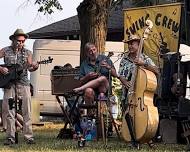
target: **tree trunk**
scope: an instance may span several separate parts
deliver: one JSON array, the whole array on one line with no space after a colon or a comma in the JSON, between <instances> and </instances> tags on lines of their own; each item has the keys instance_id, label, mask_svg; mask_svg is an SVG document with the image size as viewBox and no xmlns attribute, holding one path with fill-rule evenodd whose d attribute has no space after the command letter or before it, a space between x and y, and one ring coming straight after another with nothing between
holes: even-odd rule
<instances>
[{"instance_id":1,"label":"tree trunk","mask_svg":"<svg viewBox=\"0 0 190 152\"><path fill-rule=\"evenodd\" d=\"M91 42L95 44L97 47L98 51L100 54L104 52L105 50L105 43L107 35L107 27L108 15L110 4L110 0L85 0L78 6L77 10L78 12L78 16L80 27L81 43L80 64L86 57L86 55L84 51L84 47L87 42Z\"/></svg>"}]
</instances>

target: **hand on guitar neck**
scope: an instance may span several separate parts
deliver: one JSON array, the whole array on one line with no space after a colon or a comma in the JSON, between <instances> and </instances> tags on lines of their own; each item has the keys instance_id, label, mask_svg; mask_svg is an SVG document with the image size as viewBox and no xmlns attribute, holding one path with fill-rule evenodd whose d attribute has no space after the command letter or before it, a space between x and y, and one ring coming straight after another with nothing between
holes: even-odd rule
<instances>
[{"instance_id":1,"label":"hand on guitar neck","mask_svg":"<svg viewBox=\"0 0 190 152\"><path fill-rule=\"evenodd\" d=\"M107 68L109 71L112 67L108 64L108 60L111 59L109 58L115 54L113 52L109 52L105 59L102 61L101 60L100 66L103 67Z\"/></svg>"},{"instance_id":2,"label":"hand on guitar neck","mask_svg":"<svg viewBox=\"0 0 190 152\"><path fill-rule=\"evenodd\" d=\"M39 66L38 62L32 62L29 67L28 69L31 73L32 72L37 70Z\"/></svg>"},{"instance_id":3,"label":"hand on guitar neck","mask_svg":"<svg viewBox=\"0 0 190 152\"><path fill-rule=\"evenodd\" d=\"M32 72L38 69L40 63L41 64L45 64L52 63L53 59L54 58L48 57L48 59L47 60L43 60L35 62L30 63L29 66L28 70L31 72Z\"/></svg>"},{"instance_id":4,"label":"hand on guitar neck","mask_svg":"<svg viewBox=\"0 0 190 152\"><path fill-rule=\"evenodd\" d=\"M54 58L48 57L48 59L46 60L36 61L38 62L32 62L29 67L28 69L31 73L32 72L38 69L40 63L41 64L45 64L52 63L53 59Z\"/></svg>"},{"instance_id":5,"label":"hand on guitar neck","mask_svg":"<svg viewBox=\"0 0 190 152\"><path fill-rule=\"evenodd\" d=\"M112 66L108 64L108 60L111 59L109 58L115 54L113 52L109 52L107 56L105 57L106 58L101 61L97 61L97 67L95 68L95 72L99 74L100 75L101 75L100 72L101 68L105 68L109 70L111 70Z\"/></svg>"}]
</instances>

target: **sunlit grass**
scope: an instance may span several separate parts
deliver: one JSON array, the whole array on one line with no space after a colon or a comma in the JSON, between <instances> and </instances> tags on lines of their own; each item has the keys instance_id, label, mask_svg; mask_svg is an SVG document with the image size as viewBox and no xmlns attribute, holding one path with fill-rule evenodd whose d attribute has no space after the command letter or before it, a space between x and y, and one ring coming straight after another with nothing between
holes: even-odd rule
<instances>
[{"instance_id":1,"label":"sunlit grass","mask_svg":"<svg viewBox=\"0 0 190 152\"><path fill-rule=\"evenodd\" d=\"M175 144L166 144L156 143L154 147L155 148L149 148L149 146L145 144L141 146L141 150L131 149L124 141L120 141L117 137L109 138L106 146L101 140L99 141L95 141L87 142L84 148L79 148L76 140L66 139L61 139L61 140L56 138L59 132L59 130L64 126L61 124L56 124L50 123L40 127L34 126L34 132L36 144L34 145L27 145L24 140L21 132L19 132L19 143L11 147L9 146L4 146L3 143L5 137L5 133L0 133L0 151L5 152L36 152L62 152L60 151L69 152L78 152L82 151L99 152L112 152L137 151L145 152L146 151L159 152L163 151L167 152L172 151L185 151L186 147L185 145Z\"/></svg>"}]
</instances>

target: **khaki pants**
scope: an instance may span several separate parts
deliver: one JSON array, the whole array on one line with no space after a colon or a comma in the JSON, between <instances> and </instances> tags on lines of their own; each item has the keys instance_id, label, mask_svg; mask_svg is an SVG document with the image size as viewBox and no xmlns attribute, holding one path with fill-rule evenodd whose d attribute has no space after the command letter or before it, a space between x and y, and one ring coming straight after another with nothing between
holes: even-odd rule
<instances>
[{"instance_id":1,"label":"khaki pants","mask_svg":"<svg viewBox=\"0 0 190 152\"><path fill-rule=\"evenodd\" d=\"M33 138L32 126L31 113L31 99L30 86L17 85L17 93L18 97L21 97L22 101L22 107L23 125L23 130L24 138L26 139ZM15 109L10 110L9 107L8 101L10 97L15 97L15 89L14 85L9 89L4 89L4 99L3 101L5 106L3 107L5 110L7 114L7 131L6 129L7 138L15 138Z\"/></svg>"},{"instance_id":2,"label":"khaki pants","mask_svg":"<svg viewBox=\"0 0 190 152\"><path fill-rule=\"evenodd\" d=\"M4 100L3 99L2 106L2 114L3 128L6 129L7 129L7 110L5 110L9 108L6 106L8 106Z\"/></svg>"}]
</instances>

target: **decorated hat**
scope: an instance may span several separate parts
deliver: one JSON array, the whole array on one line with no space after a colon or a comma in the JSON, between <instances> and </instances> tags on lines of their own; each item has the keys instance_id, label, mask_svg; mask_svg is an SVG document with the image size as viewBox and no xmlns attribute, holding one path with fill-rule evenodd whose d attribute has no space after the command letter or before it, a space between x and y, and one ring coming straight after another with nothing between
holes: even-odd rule
<instances>
[{"instance_id":1,"label":"decorated hat","mask_svg":"<svg viewBox=\"0 0 190 152\"><path fill-rule=\"evenodd\" d=\"M12 40L17 36L24 36L26 39L30 36L28 34L24 33L25 32L21 29L16 29L16 30L13 35L9 36L9 39Z\"/></svg>"},{"instance_id":2,"label":"decorated hat","mask_svg":"<svg viewBox=\"0 0 190 152\"><path fill-rule=\"evenodd\" d=\"M136 41L134 40L140 41L140 37L137 35L129 35L128 40L124 40L124 43L129 43L131 41Z\"/></svg>"}]
</instances>

